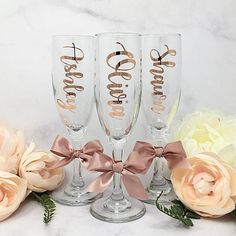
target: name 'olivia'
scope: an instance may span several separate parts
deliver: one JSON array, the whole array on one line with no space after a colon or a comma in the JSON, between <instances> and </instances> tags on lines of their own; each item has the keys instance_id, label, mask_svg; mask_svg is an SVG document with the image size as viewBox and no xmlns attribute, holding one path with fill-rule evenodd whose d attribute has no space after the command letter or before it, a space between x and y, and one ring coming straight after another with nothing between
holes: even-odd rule
<instances>
[{"instance_id":1,"label":"name 'olivia'","mask_svg":"<svg viewBox=\"0 0 236 236\"><path fill-rule=\"evenodd\" d=\"M116 43L121 46L122 49L120 51L116 51L111 53L107 56L106 61L107 65L114 70L114 71L109 74L108 77L109 83L107 87L112 98L112 100L110 100L106 103L111 107L112 111L108 114L113 118L118 119L122 119L122 118L125 114L124 104L124 100L127 104L128 100L125 101L126 97L127 99L127 95L124 91L124 86L128 88L128 84L125 84L121 82L123 81L127 81L132 79L132 75L130 72L136 65L136 61L134 60L134 56L131 52L127 51L122 43L118 42Z\"/></svg>"}]
</instances>

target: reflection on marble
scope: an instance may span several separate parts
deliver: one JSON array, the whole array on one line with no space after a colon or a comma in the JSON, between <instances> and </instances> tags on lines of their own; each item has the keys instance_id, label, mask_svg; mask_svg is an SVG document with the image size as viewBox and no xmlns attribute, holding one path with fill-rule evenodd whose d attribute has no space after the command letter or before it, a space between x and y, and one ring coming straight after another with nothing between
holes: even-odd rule
<instances>
[{"instance_id":1,"label":"reflection on marble","mask_svg":"<svg viewBox=\"0 0 236 236\"><path fill-rule=\"evenodd\" d=\"M0 100L0 118L9 121L14 127L22 129L26 132L28 140L32 139L42 148L49 148L51 142L57 133L66 134L66 131L61 122L55 108L51 85L51 36L55 34L88 34L92 35L98 32L115 31L125 31L147 33L153 32L170 33L182 33L183 69L182 77L183 81L182 98L178 116L182 116L197 109L208 109L221 110L229 114L235 114L236 97L235 93L236 83L236 72L235 68L236 60L236 2L232 0L209 0L205 1L183 0L118 0L20 0L1 0L0 5ZM76 234L91 235L141 235L140 229L145 223L147 236L159 233L171 234L173 229L178 234L184 235L190 232L179 227L169 219L157 212L154 208L148 207L148 213L142 220L124 225L114 225L98 222L87 214L87 207L79 209L73 208L59 207L55 222L45 229L40 220L42 210L34 203L23 206L22 211L17 212L14 217L1 224L0 234L5 236L18 234L31 235L30 227L34 223L38 235L72 235ZM216 236L227 232L221 222L201 221L190 234L198 235L210 229L214 230ZM108 150L107 141L99 125L96 112L94 111L89 125L87 139L100 138ZM144 141L149 139L143 116L141 113L135 129L129 140L126 152L130 150L137 136ZM236 228L228 222L229 231ZM7 230L12 225L15 233ZM91 223L95 227L89 227ZM166 225L170 226L167 230Z\"/></svg>"}]
</instances>

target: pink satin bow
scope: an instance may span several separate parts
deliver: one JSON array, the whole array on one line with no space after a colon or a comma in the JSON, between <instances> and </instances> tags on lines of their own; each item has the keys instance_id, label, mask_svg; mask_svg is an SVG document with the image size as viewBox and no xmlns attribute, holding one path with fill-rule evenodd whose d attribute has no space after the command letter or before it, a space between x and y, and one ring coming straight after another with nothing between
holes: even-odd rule
<instances>
[{"instance_id":1,"label":"pink satin bow","mask_svg":"<svg viewBox=\"0 0 236 236\"><path fill-rule=\"evenodd\" d=\"M82 162L86 163L86 161L93 157L94 154L95 156L95 153L101 153L103 152L103 148L101 144L98 140L91 141L85 144L82 149L78 150L74 150L72 146L68 140L65 137L57 136L52 146L50 151L56 155L59 156L64 157L64 159L58 161L51 166L48 167L48 169L53 169L62 167L68 164L76 158L80 158Z\"/></svg>"},{"instance_id":2,"label":"pink satin bow","mask_svg":"<svg viewBox=\"0 0 236 236\"><path fill-rule=\"evenodd\" d=\"M171 170L186 158L186 154L181 142L182 141L179 141L167 144L165 147L156 147L147 142L137 141L134 147L133 151L133 155L137 155L140 159L147 158L150 162L156 157L163 157L167 160L168 166Z\"/></svg>"},{"instance_id":3,"label":"pink satin bow","mask_svg":"<svg viewBox=\"0 0 236 236\"><path fill-rule=\"evenodd\" d=\"M140 173L145 173L151 164L148 158L139 159L139 157L131 153L128 158L126 162L116 162L111 158L105 154L101 153L93 156L93 158L89 159L87 163L87 170L101 172L103 173L95 179L86 189L86 191L91 192L104 192L108 187L112 181L114 173L118 173L121 174L121 178L124 185L129 195L132 197L143 200L147 200L148 196L142 184L142 183L136 175Z\"/></svg>"}]
</instances>

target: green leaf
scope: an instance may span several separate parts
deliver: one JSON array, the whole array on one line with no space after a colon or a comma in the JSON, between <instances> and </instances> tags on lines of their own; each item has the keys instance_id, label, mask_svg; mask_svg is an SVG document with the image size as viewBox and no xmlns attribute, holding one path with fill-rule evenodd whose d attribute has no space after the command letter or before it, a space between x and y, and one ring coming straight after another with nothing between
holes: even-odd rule
<instances>
[{"instance_id":1,"label":"green leaf","mask_svg":"<svg viewBox=\"0 0 236 236\"><path fill-rule=\"evenodd\" d=\"M172 205L170 208L170 209L175 215L182 216L184 215L184 212L182 207L178 205Z\"/></svg>"},{"instance_id":2,"label":"green leaf","mask_svg":"<svg viewBox=\"0 0 236 236\"><path fill-rule=\"evenodd\" d=\"M191 227L193 226L193 221L192 223L191 219L187 218L185 218L181 220L186 226Z\"/></svg>"},{"instance_id":3,"label":"green leaf","mask_svg":"<svg viewBox=\"0 0 236 236\"><path fill-rule=\"evenodd\" d=\"M177 205L183 206L183 203L179 200L176 199L172 200L172 204L173 203Z\"/></svg>"},{"instance_id":4,"label":"green leaf","mask_svg":"<svg viewBox=\"0 0 236 236\"><path fill-rule=\"evenodd\" d=\"M235 210L234 210L228 214L232 217L235 218L236 218L236 207Z\"/></svg>"},{"instance_id":5,"label":"green leaf","mask_svg":"<svg viewBox=\"0 0 236 236\"><path fill-rule=\"evenodd\" d=\"M169 207L171 208L165 208L167 207L163 206L158 202L163 192L161 192L161 193L157 198L156 202L156 206L160 211L169 216L177 220L178 220L186 226L188 227L192 227L193 225L191 218L196 219L200 219L200 216L186 208L182 202L178 200L177 199L172 201L173 204Z\"/></svg>"},{"instance_id":6,"label":"green leaf","mask_svg":"<svg viewBox=\"0 0 236 236\"><path fill-rule=\"evenodd\" d=\"M48 224L51 220L52 219L56 209L56 205L55 204L48 193L41 193L31 192L32 196L44 207L44 216L43 220L45 224Z\"/></svg>"},{"instance_id":7,"label":"green leaf","mask_svg":"<svg viewBox=\"0 0 236 236\"><path fill-rule=\"evenodd\" d=\"M186 217L193 219L200 219L200 215L199 215L196 213L191 211L187 211L185 214Z\"/></svg>"}]
</instances>

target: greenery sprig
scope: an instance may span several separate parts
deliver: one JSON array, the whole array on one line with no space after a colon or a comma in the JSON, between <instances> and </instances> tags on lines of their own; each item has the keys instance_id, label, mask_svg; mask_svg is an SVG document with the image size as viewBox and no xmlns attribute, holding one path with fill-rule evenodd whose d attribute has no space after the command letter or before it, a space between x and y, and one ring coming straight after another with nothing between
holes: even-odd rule
<instances>
[{"instance_id":1,"label":"greenery sprig","mask_svg":"<svg viewBox=\"0 0 236 236\"><path fill-rule=\"evenodd\" d=\"M44 207L44 215L43 220L45 224L48 224L51 220L52 219L56 209L56 205L55 204L48 193L40 193L32 192L32 196Z\"/></svg>"},{"instance_id":2,"label":"greenery sprig","mask_svg":"<svg viewBox=\"0 0 236 236\"><path fill-rule=\"evenodd\" d=\"M192 227L193 225L193 223L191 219L200 219L200 216L194 212L191 211L185 207L181 201L177 200L173 200L172 202L173 204L168 208L160 204L158 201L160 198L163 192L161 192L156 201L156 206L158 209L159 210L165 214L177 220L178 220L186 226L188 227Z\"/></svg>"},{"instance_id":3,"label":"greenery sprig","mask_svg":"<svg viewBox=\"0 0 236 236\"><path fill-rule=\"evenodd\" d=\"M232 218L236 219L236 208L230 213L229 214Z\"/></svg>"}]
</instances>

